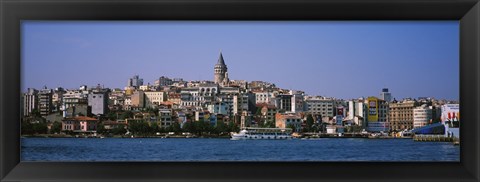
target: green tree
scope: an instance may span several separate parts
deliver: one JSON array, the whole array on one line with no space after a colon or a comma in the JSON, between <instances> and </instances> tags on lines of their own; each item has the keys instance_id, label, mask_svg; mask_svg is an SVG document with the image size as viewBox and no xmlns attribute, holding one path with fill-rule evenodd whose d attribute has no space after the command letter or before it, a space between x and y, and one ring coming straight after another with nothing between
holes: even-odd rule
<instances>
[{"instance_id":1,"label":"green tree","mask_svg":"<svg viewBox=\"0 0 480 182\"><path fill-rule=\"evenodd\" d=\"M48 133L48 128L47 124L43 122L38 122L40 123L36 123L32 124L32 127L35 134L44 134Z\"/></svg>"},{"instance_id":2,"label":"green tree","mask_svg":"<svg viewBox=\"0 0 480 182\"><path fill-rule=\"evenodd\" d=\"M159 127L158 132L161 133L166 133L166 132L165 128L159 125Z\"/></svg>"},{"instance_id":3,"label":"green tree","mask_svg":"<svg viewBox=\"0 0 480 182\"><path fill-rule=\"evenodd\" d=\"M33 126L31 123L25 120L23 122L22 120L21 127L21 134L24 135L30 135L34 133Z\"/></svg>"},{"instance_id":4,"label":"green tree","mask_svg":"<svg viewBox=\"0 0 480 182\"><path fill-rule=\"evenodd\" d=\"M214 133L219 134L226 132L228 132L228 129L224 122L217 122L217 123L214 129Z\"/></svg>"},{"instance_id":5,"label":"green tree","mask_svg":"<svg viewBox=\"0 0 480 182\"><path fill-rule=\"evenodd\" d=\"M310 114L308 114L307 117L306 124L306 128L307 132L309 132L313 131L312 127L314 123L314 120L312 115Z\"/></svg>"},{"instance_id":6,"label":"green tree","mask_svg":"<svg viewBox=\"0 0 480 182\"><path fill-rule=\"evenodd\" d=\"M101 123L97 125L97 133L102 134L107 134L108 132L105 128L104 124L102 123Z\"/></svg>"},{"instance_id":7,"label":"green tree","mask_svg":"<svg viewBox=\"0 0 480 182\"><path fill-rule=\"evenodd\" d=\"M113 133L111 134L118 135L124 135L127 131L124 126L119 126L121 125L114 127L111 132Z\"/></svg>"},{"instance_id":8,"label":"green tree","mask_svg":"<svg viewBox=\"0 0 480 182\"><path fill-rule=\"evenodd\" d=\"M181 132L181 127L179 123L177 122L173 122L172 126L171 124L172 129L172 133L173 132L176 134L180 134Z\"/></svg>"},{"instance_id":9,"label":"green tree","mask_svg":"<svg viewBox=\"0 0 480 182\"><path fill-rule=\"evenodd\" d=\"M37 109L33 109L31 113L31 117L32 116L35 118L41 117L40 111Z\"/></svg>"},{"instance_id":10,"label":"green tree","mask_svg":"<svg viewBox=\"0 0 480 182\"><path fill-rule=\"evenodd\" d=\"M52 124L51 128L50 133L60 133L62 129L62 123L61 123L57 121L56 121Z\"/></svg>"},{"instance_id":11,"label":"green tree","mask_svg":"<svg viewBox=\"0 0 480 182\"><path fill-rule=\"evenodd\" d=\"M293 133L294 131L295 133L296 129L295 125L291 124L289 124L288 123L287 128L291 128Z\"/></svg>"},{"instance_id":12,"label":"green tree","mask_svg":"<svg viewBox=\"0 0 480 182\"><path fill-rule=\"evenodd\" d=\"M183 125L183 129L182 127L183 131L184 131L192 133L197 133L197 124L196 126L195 122L187 122Z\"/></svg>"},{"instance_id":13,"label":"green tree","mask_svg":"<svg viewBox=\"0 0 480 182\"><path fill-rule=\"evenodd\" d=\"M228 125L228 132L239 132L240 129L238 125L237 125L232 121L230 121Z\"/></svg>"},{"instance_id":14,"label":"green tree","mask_svg":"<svg viewBox=\"0 0 480 182\"><path fill-rule=\"evenodd\" d=\"M108 120L115 121L118 119L117 116L117 112L109 112L106 117Z\"/></svg>"},{"instance_id":15,"label":"green tree","mask_svg":"<svg viewBox=\"0 0 480 182\"><path fill-rule=\"evenodd\" d=\"M120 116L120 119L124 120L123 119L133 118L134 114L132 111L127 111L123 112Z\"/></svg>"},{"instance_id":16,"label":"green tree","mask_svg":"<svg viewBox=\"0 0 480 182\"><path fill-rule=\"evenodd\" d=\"M255 115L260 116L263 114L261 112L262 108L263 107L258 107L256 111Z\"/></svg>"}]
</instances>

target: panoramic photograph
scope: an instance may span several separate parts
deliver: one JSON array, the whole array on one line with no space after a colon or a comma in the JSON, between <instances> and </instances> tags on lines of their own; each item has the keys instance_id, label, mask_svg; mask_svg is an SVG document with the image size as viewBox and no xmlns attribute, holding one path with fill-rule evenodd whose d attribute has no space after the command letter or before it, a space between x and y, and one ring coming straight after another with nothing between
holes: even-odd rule
<instances>
[{"instance_id":1,"label":"panoramic photograph","mask_svg":"<svg viewBox=\"0 0 480 182\"><path fill-rule=\"evenodd\" d=\"M58 161L62 162L121 161L187 162L217 161L342 162L460 162L459 43L459 21L21 21L21 34L21 161Z\"/></svg>"}]
</instances>

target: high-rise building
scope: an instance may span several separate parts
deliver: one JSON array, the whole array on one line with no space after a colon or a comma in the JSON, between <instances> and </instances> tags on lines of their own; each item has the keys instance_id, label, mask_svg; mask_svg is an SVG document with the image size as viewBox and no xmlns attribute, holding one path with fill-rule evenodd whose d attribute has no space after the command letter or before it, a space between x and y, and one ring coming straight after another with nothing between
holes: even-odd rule
<instances>
[{"instance_id":1,"label":"high-rise building","mask_svg":"<svg viewBox=\"0 0 480 182\"><path fill-rule=\"evenodd\" d=\"M38 95L37 97L38 92L37 90L32 88L28 88L28 91L22 96L24 97L23 104L24 105L23 109L23 115L25 116L30 116L33 110L38 108Z\"/></svg>"},{"instance_id":2,"label":"high-rise building","mask_svg":"<svg viewBox=\"0 0 480 182\"><path fill-rule=\"evenodd\" d=\"M214 82L223 86L224 85L228 84L229 80L227 70L228 72L228 69L224 61L222 53L221 52L217 63L216 65L215 63L214 72Z\"/></svg>"},{"instance_id":3,"label":"high-rise building","mask_svg":"<svg viewBox=\"0 0 480 182\"><path fill-rule=\"evenodd\" d=\"M381 93L380 94L380 99L381 99L387 102L391 102L392 97L391 94L390 92L389 94L389 89L387 88L383 88Z\"/></svg>"},{"instance_id":4,"label":"high-rise building","mask_svg":"<svg viewBox=\"0 0 480 182\"><path fill-rule=\"evenodd\" d=\"M52 110L52 96L53 92L52 89L47 89L46 85L39 93L38 95L39 97L39 107L40 113L42 116L46 116L50 114Z\"/></svg>"},{"instance_id":5,"label":"high-rise building","mask_svg":"<svg viewBox=\"0 0 480 182\"><path fill-rule=\"evenodd\" d=\"M133 77L128 80L127 86L129 87L133 87L138 88L142 85L143 85L143 79L139 78L139 75L134 75Z\"/></svg>"}]
</instances>

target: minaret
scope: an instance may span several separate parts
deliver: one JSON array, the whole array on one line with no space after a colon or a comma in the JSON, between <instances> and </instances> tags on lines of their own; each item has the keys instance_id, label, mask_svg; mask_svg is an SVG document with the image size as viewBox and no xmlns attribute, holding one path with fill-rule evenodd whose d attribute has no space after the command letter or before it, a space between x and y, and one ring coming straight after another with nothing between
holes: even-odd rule
<instances>
[{"instance_id":1,"label":"minaret","mask_svg":"<svg viewBox=\"0 0 480 182\"><path fill-rule=\"evenodd\" d=\"M222 84L226 76L227 75L225 75L227 71L227 67L225 63L221 52L220 51L220 55L217 63L214 68L214 82L218 84Z\"/></svg>"}]
</instances>

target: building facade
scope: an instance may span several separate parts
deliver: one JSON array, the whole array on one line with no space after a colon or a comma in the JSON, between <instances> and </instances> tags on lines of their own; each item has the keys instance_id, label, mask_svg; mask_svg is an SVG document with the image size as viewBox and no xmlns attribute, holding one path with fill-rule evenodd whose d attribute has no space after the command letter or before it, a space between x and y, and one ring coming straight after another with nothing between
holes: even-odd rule
<instances>
[{"instance_id":1,"label":"building facade","mask_svg":"<svg viewBox=\"0 0 480 182\"><path fill-rule=\"evenodd\" d=\"M395 100L390 103L389 108L390 109L389 116L389 121L391 130L398 131L406 130L410 130L414 128L413 122L414 120L413 109L418 106L418 104L415 100L407 99L406 99L399 102Z\"/></svg>"},{"instance_id":2,"label":"building facade","mask_svg":"<svg viewBox=\"0 0 480 182\"><path fill-rule=\"evenodd\" d=\"M145 96L145 107L148 108L155 108L159 106L162 102L167 101L167 95L165 92L157 91L146 91L148 92L144 92Z\"/></svg>"},{"instance_id":3,"label":"building facade","mask_svg":"<svg viewBox=\"0 0 480 182\"><path fill-rule=\"evenodd\" d=\"M134 75L133 77L129 79L127 83L127 87L133 87L138 89L142 84L143 86L143 79L139 78L139 75Z\"/></svg>"},{"instance_id":4,"label":"building facade","mask_svg":"<svg viewBox=\"0 0 480 182\"><path fill-rule=\"evenodd\" d=\"M277 113L275 117L275 126L278 128L287 128L292 126L296 129L293 131L298 132L300 132L302 128L301 127L303 121L302 120L301 116L298 115L293 113L284 114L280 113Z\"/></svg>"},{"instance_id":5,"label":"building facade","mask_svg":"<svg viewBox=\"0 0 480 182\"><path fill-rule=\"evenodd\" d=\"M413 109L414 120L413 123L413 128L417 128L425 126L431 123L433 118L432 111L433 111L433 107L432 106L428 106L425 104L422 105Z\"/></svg>"},{"instance_id":6,"label":"building facade","mask_svg":"<svg viewBox=\"0 0 480 182\"><path fill-rule=\"evenodd\" d=\"M355 123L355 125L366 127L367 125L366 121L367 115L367 106L364 100L362 99L358 99L360 100L352 100L348 102L348 109L347 113L346 120L350 120L351 122Z\"/></svg>"},{"instance_id":7,"label":"building facade","mask_svg":"<svg viewBox=\"0 0 480 182\"><path fill-rule=\"evenodd\" d=\"M329 98L318 96L308 96L306 97L305 98L305 111L315 116L328 117L334 117L335 115L334 111L336 107L335 102L333 98Z\"/></svg>"},{"instance_id":8,"label":"building facade","mask_svg":"<svg viewBox=\"0 0 480 182\"><path fill-rule=\"evenodd\" d=\"M92 107L91 108L91 113L97 115L103 115L107 114L108 108L108 94L104 92L94 92L88 95L88 106Z\"/></svg>"},{"instance_id":9,"label":"building facade","mask_svg":"<svg viewBox=\"0 0 480 182\"><path fill-rule=\"evenodd\" d=\"M374 132L388 132L390 129L390 125L388 121L389 113L389 104L385 100L379 99L375 97L368 97L365 104L367 105L367 131Z\"/></svg>"},{"instance_id":10,"label":"building facade","mask_svg":"<svg viewBox=\"0 0 480 182\"><path fill-rule=\"evenodd\" d=\"M45 87L38 93L39 101L39 105L40 115L45 116L49 115L52 111L53 106L52 102L52 98L53 90L51 89L47 89L47 87Z\"/></svg>"},{"instance_id":11,"label":"building facade","mask_svg":"<svg viewBox=\"0 0 480 182\"><path fill-rule=\"evenodd\" d=\"M38 90L32 88L28 88L28 90L23 96L24 100L23 101L23 114L24 116L28 116L31 115L32 111L38 108L38 98L37 93L38 95Z\"/></svg>"},{"instance_id":12,"label":"building facade","mask_svg":"<svg viewBox=\"0 0 480 182\"><path fill-rule=\"evenodd\" d=\"M96 133L97 128L98 120L94 118L83 116L77 116L79 117L67 118L63 119L62 122L62 131L70 131L76 133L86 133L84 134Z\"/></svg>"},{"instance_id":13,"label":"building facade","mask_svg":"<svg viewBox=\"0 0 480 182\"><path fill-rule=\"evenodd\" d=\"M380 99L381 99L387 102L391 102L392 101L392 97L391 93L390 93L388 88L383 88L381 93L380 94Z\"/></svg>"}]
</instances>

